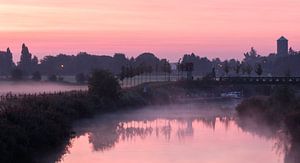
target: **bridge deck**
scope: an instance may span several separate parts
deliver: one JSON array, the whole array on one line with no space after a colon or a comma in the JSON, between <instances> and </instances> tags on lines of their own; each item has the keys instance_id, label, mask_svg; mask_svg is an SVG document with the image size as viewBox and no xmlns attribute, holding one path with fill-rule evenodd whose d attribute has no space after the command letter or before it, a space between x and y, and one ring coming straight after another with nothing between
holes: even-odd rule
<instances>
[{"instance_id":1,"label":"bridge deck","mask_svg":"<svg viewBox=\"0 0 300 163\"><path fill-rule=\"evenodd\" d=\"M220 83L228 83L245 84L300 84L300 77L219 77L221 78L216 78L216 81Z\"/></svg>"}]
</instances>

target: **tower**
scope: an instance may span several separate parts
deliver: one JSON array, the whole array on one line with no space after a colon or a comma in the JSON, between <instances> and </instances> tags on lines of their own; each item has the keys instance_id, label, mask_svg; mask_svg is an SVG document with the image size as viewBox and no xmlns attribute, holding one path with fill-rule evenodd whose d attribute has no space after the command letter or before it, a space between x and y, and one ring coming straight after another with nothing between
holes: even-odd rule
<instances>
[{"instance_id":1,"label":"tower","mask_svg":"<svg viewBox=\"0 0 300 163\"><path fill-rule=\"evenodd\" d=\"M288 55L288 40L283 36L281 37L277 40L277 55L281 56Z\"/></svg>"}]
</instances>

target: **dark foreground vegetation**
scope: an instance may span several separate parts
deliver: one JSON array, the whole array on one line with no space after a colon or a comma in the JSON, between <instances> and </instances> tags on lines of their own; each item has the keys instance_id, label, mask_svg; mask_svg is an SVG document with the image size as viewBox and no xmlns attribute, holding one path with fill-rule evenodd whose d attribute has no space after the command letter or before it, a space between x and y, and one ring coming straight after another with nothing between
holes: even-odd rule
<instances>
[{"instance_id":1,"label":"dark foreground vegetation","mask_svg":"<svg viewBox=\"0 0 300 163\"><path fill-rule=\"evenodd\" d=\"M113 76L105 71L95 71L90 84L92 86L89 91L78 91L62 93L50 94L30 95L16 96L12 95L8 96L0 102L0 132L0 162L7 163L14 162L34 162L33 158L35 154L54 148L63 143L72 135L71 128L71 123L76 119L89 116L96 112L104 112L111 111L121 101L120 94L121 89ZM100 77L104 83L95 84Z\"/></svg>"},{"instance_id":2,"label":"dark foreground vegetation","mask_svg":"<svg viewBox=\"0 0 300 163\"><path fill-rule=\"evenodd\" d=\"M100 70L93 72L89 80L89 91L76 91L59 93L32 95L9 95L1 98L0 105L0 162L6 163L25 162L35 162L34 157L66 143L68 139L72 136L72 122L78 119L91 116L95 113L101 113L140 106L154 103L159 104L171 102L171 94L178 96L184 95L184 88L179 88L178 84L160 83L156 83L146 86L148 84L124 90L122 90L116 78L110 72Z\"/></svg>"},{"instance_id":3,"label":"dark foreground vegetation","mask_svg":"<svg viewBox=\"0 0 300 163\"><path fill-rule=\"evenodd\" d=\"M96 113L103 113L132 108L145 105L156 104L166 104L174 102L180 102L183 98L204 97L213 97L218 95L223 91L241 90L247 95L252 95L254 90L258 90L262 94L268 94L271 89L267 86L259 86L255 87L246 85L242 86L221 86L217 87L210 81L184 81L172 82L146 83L132 88L122 89L114 75L106 71L100 70L93 72L88 81L89 91L76 91L59 93L32 95L10 95L0 100L0 162L10 163L21 162L35 162L35 157L68 142L68 139L75 133L72 133L72 123L76 120L94 115ZM299 126L299 120L297 113L290 115L291 111L285 113L278 113L277 119L285 119L281 115L289 116L288 120L284 121L288 124ZM291 95L288 99L275 96L261 103L267 106L267 101L271 101L278 102L278 100L270 100L276 98L282 99L283 106L287 107L286 103L289 103L289 100L296 101L295 97ZM238 109L240 115L247 115L246 110ZM297 137L297 132L294 132L294 137ZM291 110L296 109L290 106ZM285 97L285 94L281 96Z\"/></svg>"},{"instance_id":4,"label":"dark foreground vegetation","mask_svg":"<svg viewBox=\"0 0 300 163\"><path fill-rule=\"evenodd\" d=\"M240 118L239 125L248 130L252 131L262 126L267 126L274 133L267 133L273 135L277 134L282 131L286 134L289 140L289 145L287 145L285 161L287 163L295 163L299 161L300 157L300 97L296 97L294 90L286 86L280 86L275 89L271 96L256 96L245 99L242 103L238 105L236 109L239 117Z\"/></svg>"}]
</instances>

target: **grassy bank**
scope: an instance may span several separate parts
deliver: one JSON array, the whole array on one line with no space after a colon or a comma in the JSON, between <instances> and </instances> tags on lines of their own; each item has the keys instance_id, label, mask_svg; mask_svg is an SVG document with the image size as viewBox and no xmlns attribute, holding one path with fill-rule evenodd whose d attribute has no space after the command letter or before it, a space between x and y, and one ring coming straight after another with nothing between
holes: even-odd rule
<instances>
[{"instance_id":1,"label":"grassy bank","mask_svg":"<svg viewBox=\"0 0 300 163\"><path fill-rule=\"evenodd\" d=\"M41 153L46 152L63 144L72 136L72 122L79 119L91 116L95 114L110 112L121 109L127 109L150 104L165 104L171 102L172 97L169 94L184 94L184 88L175 88L179 85L165 83L145 85L123 90L122 91L114 79L108 73L109 79L103 79L100 73L101 82L97 81L99 78L89 84L89 91L74 91L62 93L37 94L31 95L11 95L1 99L0 104L0 162L10 163L21 162L34 162L34 157Z\"/></svg>"},{"instance_id":2,"label":"grassy bank","mask_svg":"<svg viewBox=\"0 0 300 163\"><path fill-rule=\"evenodd\" d=\"M197 87L190 83L184 82L172 82L148 83L135 87L121 90L115 79L111 75L104 72L95 75L99 77L92 78L89 83L89 91L74 91L62 93L54 93L27 95L10 95L0 101L0 162L10 163L21 162L34 162L34 157L40 153L46 152L66 142L72 135L72 123L76 120L94 115L96 113L100 114L102 113L111 112L122 109L130 109L141 106L155 104L166 104L174 102L178 99L198 93L203 91L197 91ZM211 88L206 87L199 87L198 90L206 90Z\"/></svg>"},{"instance_id":3,"label":"grassy bank","mask_svg":"<svg viewBox=\"0 0 300 163\"><path fill-rule=\"evenodd\" d=\"M265 124L278 127L278 128L283 125L288 132L291 136L293 142L298 143L300 142L300 97L296 97L293 89L286 86L282 86L276 88L274 92L269 96L256 96L245 99L242 103L238 105L236 109L238 114L241 119L249 119L256 122L256 123Z\"/></svg>"},{"instance_id":4,"label":"grassy bank","mask_svg":"<svg viewBox=\"0 0 300 163\"><path fill-rule=\"evenodd\" d=\"M56 93L15 96L10 96L0 101L0 162L10 163L21 162L34 162L34 157L39 154L47 151L66 143L68 139L72 136L72 123L78 119L92 116L96 113L100 114L102 113L111 112L122 109L130 109L141 106L155 104L165 104L177 102L178 99L203 96L207 97L218 96L221 92L239 89L250 90L249 86L221 86L217 87L211 83L188 82L169 82L147 83L134 87L122 90L116 79L110 74L104 71L95 72L89 81L89 91L74 91L62 93ZM294 123L291 118L289 123Z\"/></svg>"}]
</instances>

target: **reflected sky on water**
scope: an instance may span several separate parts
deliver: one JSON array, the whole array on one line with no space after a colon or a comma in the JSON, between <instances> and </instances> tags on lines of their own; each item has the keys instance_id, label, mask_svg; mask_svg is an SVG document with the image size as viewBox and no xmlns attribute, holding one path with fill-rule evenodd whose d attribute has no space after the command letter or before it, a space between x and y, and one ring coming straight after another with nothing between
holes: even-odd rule
<instances>
[{"instance_id":1,"label":"reflected sky on water","mask_svg":"<svg viewBox=\"0 0 300 163\"><path fill-rule=\"evenodd\" d=\"M94 163L98 162L113 163L126 162L124 163L156 162L160 163L165 162L179 163L183 162L220 163L262 163L266 162L271 163L283 163L285 154L282 150L286 147L284 143L279 143L278 132L263 126L256 133L244 126L242 128L235 117L234 107L238 101L230 101L228 102L215 102L191 104L148 107L133 111L123 112L98 116L94 118L81 121L75 124L76 137L71 140L69 145L64 152L60 153L60 163L80 163L85 162Z\"/></svg>"}]
</instances>

